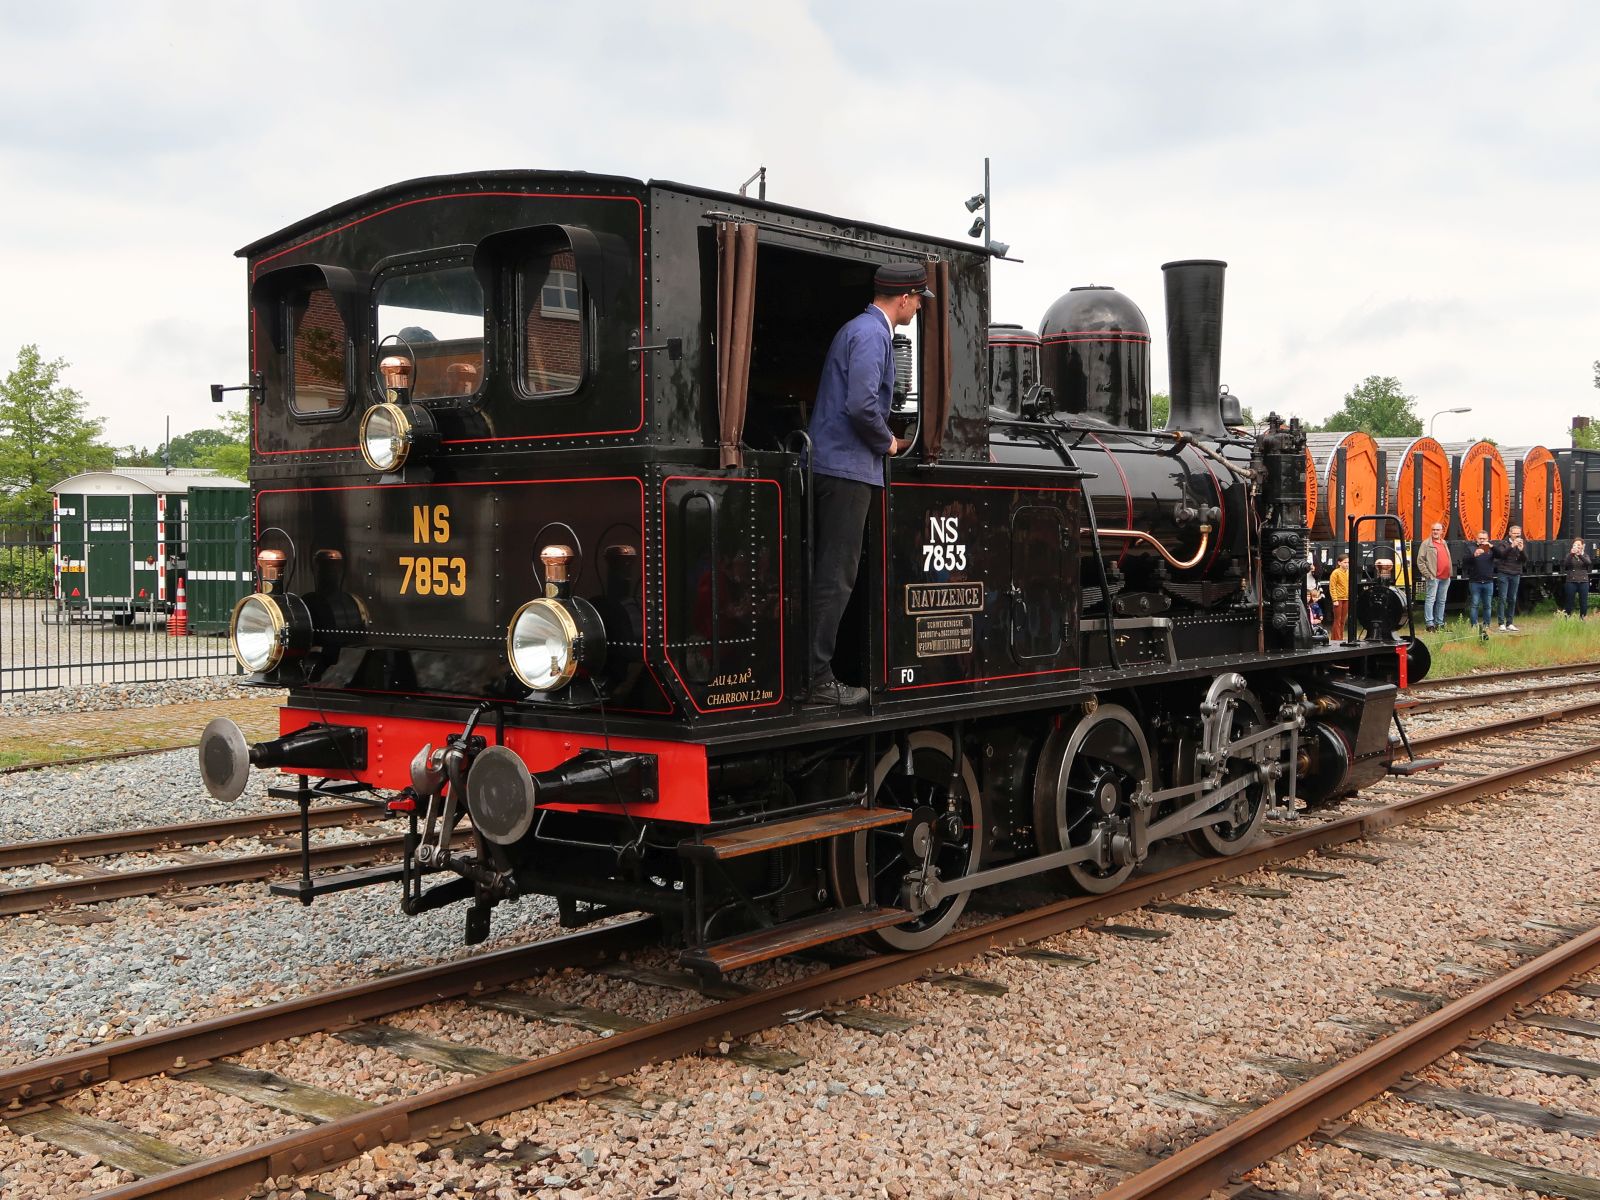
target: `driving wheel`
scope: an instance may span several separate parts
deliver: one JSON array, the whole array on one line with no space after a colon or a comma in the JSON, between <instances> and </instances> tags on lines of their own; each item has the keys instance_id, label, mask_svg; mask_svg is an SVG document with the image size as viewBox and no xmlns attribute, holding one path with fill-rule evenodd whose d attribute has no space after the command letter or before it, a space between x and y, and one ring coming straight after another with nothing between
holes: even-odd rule
<instances>
[{"instance_id":1,"label":"driving wheel","mask_svg":"<svg viewBox=\"0 0 1600 1200\"><path fill-rule=\"evenodd\" d=\"M907 810L913 814L909 822L834 839L831 869L835 895L842 907L869 904L888 907L901 905L906 877L927 870L929 877L949 881L976 869L984 842L985 822L981 798L972 766L963 753L960 770L964 794L952 809L949 803L954 750L950 737L934 731L918 731L905 741L912 769L907 773L900 745L892 746L876 763L873 782L874 806ZM913 920L866 935L867 939L894 951L922 950L952 929L965 907L970 893L960 892L919 913Z\"/></svg>"},{"instance_id":2,"label":"driving wheel","mask_svg":"<svg viewBox=\"0 0 1600 1200\"><path fill-rule=\"evenodd\" d=\"M1102 705L1073 725L1057 728L1047 737L1035 778L1034 807L1037 846L1041 854L1094 847L1093 856L1061 868L1054 876L1061 885L1080 893L1099 894L1111 891L1129 877L1136 864L1132 851L1131 827L1133 798L1151 777L1148 746L1136 717L1121 705Z\"/></svg>"}]
</instances>

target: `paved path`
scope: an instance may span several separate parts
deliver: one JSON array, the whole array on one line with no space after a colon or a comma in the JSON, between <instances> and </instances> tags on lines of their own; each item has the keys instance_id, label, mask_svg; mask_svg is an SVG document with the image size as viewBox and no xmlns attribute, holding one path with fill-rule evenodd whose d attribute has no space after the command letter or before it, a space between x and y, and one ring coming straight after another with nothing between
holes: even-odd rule
<instances>
[{"instance_id":1,"label":"paved path","mask_svg":"<svg viewBox=\"0 0 1600 1200\"><path fill-rule=\"evenodd\" d=\"M206 723L216 716L229 716L241 726L249 742L277 737L279 697L203 701L105 711L9 717L0 716L0 767L145 749L173 748L196 745Z\"/></svg>"}]
</instances>

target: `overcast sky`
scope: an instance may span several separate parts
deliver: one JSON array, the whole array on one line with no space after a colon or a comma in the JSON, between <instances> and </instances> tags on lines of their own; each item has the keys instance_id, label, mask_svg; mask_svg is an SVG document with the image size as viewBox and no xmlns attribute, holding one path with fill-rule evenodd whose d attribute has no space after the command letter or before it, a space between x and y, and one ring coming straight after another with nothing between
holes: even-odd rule
<instances>
[{"instance_id":1,"label":"overcast sky","mask_svg":"<svg viewBox=\"0 0 1600 1200\"><path fill-rule=\"evenodd\" d=\"M168 415L175 433L216 423L206 385L245 376L245 268L234 249L337 201L408 177L493 168L579 169L734 188L760 164L769 167L769 198L928 233L963 237L986 153L993 159L996 232L1026 263L995 266L995 318L1035 326L1053 298L1077 283L1111 283L1141 304L1156 336L1155 383L1165 391L1160 263L1187 256L1229 260L1222 379L1260 414L1271 408L1319 420L1368 374L1398 376L1423 415L1463 405L1473 413L1439 418L1437 435L1565 445L1571 415L1600 412L1590 364L1600 356L1600 7L1592 4L1356 3L914 3L474 3L87 3L80 0L0 0L0 371L25 342L73 364L67 374L116 443L159 444Z\"/></svg>"}]
</instances>

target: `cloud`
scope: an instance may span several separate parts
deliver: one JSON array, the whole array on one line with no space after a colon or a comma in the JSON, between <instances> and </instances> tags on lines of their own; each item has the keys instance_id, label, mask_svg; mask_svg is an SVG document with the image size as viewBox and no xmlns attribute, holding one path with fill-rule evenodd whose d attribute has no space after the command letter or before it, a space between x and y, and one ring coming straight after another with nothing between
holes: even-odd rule
<instances>
[{"instance_id":1,"label":"cloud","mask_svg":"<svg viewBox=\"0 0 1600 1200\"><path fill-rule=\"evenodd\" d=\"M1395 374L1426 404L1472 403L1484 432L1558 437L1571 413L1600 408L1588 365L1595 357L1596 212L1600 212L1600 79L1591 66L1600 9L1557 2L1518 22L1486 3L1278 5L1141 0L1119 7L970 5L934 0L912 7L818 0L808 5L428 2L195 6L175 1L138 6L4 5L0 26L0 362L26 340L75 363L73 377L118 441L159 441L162 419L211 425L205 384L244 375L244 275L233 249L332 204L408 177L495 168L544 167L674 179L729 189L766 164L770 198L860 220L961 238L970 219L960 202L980 188L983 156L994 161L994 229L1027 263L994 265L994 316L1033 325L1056 296L1078 282L1113 283L1138 301L1156 331L1155 382L1164 381L1160 262L1198 255L1230 261L1223 377L1254 406L1325 416L1365 374Z\"/></svg>"}]
</instances>

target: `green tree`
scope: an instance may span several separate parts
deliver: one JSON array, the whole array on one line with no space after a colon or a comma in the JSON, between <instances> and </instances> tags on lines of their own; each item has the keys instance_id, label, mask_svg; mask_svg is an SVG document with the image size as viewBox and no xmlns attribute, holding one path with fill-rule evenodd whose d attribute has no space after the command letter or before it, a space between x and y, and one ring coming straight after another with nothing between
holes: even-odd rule
<instances>
[{"instance_id":1,"label":"green tree","mask_svg":"<svg viewBox=\"0 0 1600 1200\"><path fill-rule=\"evenodd\" d=\"M79 472L110 467L114 461L114 450L100 441L104 421L85 416L85 404L77 390L60 385L60 373L69 365L63 360L43 361L36 345L28 344L20 349L16 366L0 383L0 519L23 521L47 521L51 511L50 485Z\"/></svg>"},{"instance_id":2,"label":"green tree","mask_svg":"<svg viewBox=\"0 0 1600 1200\"><path fill-rule=\"evenodd\" d=\"M116 448L115 455L115 465L119 467L148 467L161 465L159 450L152 450L147 447L130 445Z\"/></svg>"},{"instance_id":3,"label":"green tree","mask_svg":"<svg viewBox=\"0 0 1600 1200\"><path fill-rule=\"evenodd\" d=\"M1572 429L1571 434L1573 449L1600 450L1600 418L1590 417L1586 425Z\"/></svg>"},{"instance_id":4,"label":"green tree","mask_svg":"<svg viewBox=\"0 0 1600 1200\"><path fill-rule=\"evenodd\" d=\"M205 448L198 451L193 466L215 470L224 475L241 480L248 479L249 455L249 413L245 408L223 414L221 430L197 430L193 436L197 437L202 433L215 436Z\"/></svg>"},{"instance_id":5,"label":"green tree","mask_svg":"<svg viewBox=\"0 0 1600 1200\"><path fill-rule=\"evenodd\" d=\"M1420 436L1423 432L1422 422L1415 410L1416 398L1404 392L1398 378L1372 375L1345 395L1342 408L1331 415L1319 428L1325 432L1345 432L1359 430L1378 437Z\"/></svg>"}]
</instances>

